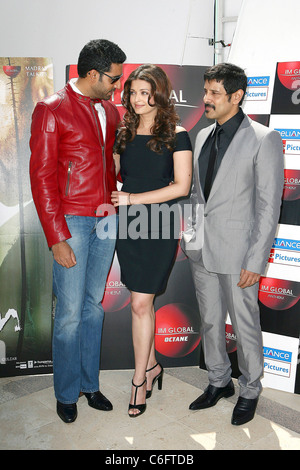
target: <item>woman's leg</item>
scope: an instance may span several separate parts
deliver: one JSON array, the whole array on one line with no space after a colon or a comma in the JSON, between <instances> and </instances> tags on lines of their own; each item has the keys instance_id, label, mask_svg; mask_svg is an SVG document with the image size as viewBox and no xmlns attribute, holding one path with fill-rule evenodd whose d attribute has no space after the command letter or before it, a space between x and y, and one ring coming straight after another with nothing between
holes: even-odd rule
<instances>
[{"instance_id":1,"label":"woman's leg","mask_svg":"<svg viewBox=\"0 0 300 470\"><path fill-rule=\"evenodd\" d=\"M148 366L150 354L153 354L154 344L154 339L155 317L153 302L154 298L154 294L148 294L133 292L131 294L132 324L132 332L134 352L135 362L135 372L133 378L133 382L136 386L142 384L146 376L146 370ZM144 404L146 400L146 382L144 386L139 388L137 394L136 404ZM134 399L135 389L133 386L130 404L134 404ZM132 409L128 412L131 414L139 414L138 409Z\"/></svg>"},{"instance_id":2,"label":"woman's leg","mask_svg":"<svg viewBox=\"0 0 300 470\"><path fill-rule=\"evenodd\" d=\"M162 370L162 367L157 361L155 353L155 339L153 334L153 340L150 351L149 358L147 366L147 371L146 375L147 383L147 391L151 391L153 384L153 380L159 375Z\"/></svg>"}]
</instances>

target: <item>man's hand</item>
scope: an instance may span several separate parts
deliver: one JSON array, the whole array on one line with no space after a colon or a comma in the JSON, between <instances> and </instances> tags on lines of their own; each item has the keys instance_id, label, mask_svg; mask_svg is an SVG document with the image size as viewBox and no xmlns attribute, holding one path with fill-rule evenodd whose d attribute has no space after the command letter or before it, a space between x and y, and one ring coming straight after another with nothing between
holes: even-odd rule
<instances>
[{"instance_id":1,"label":"man's hand","mask_svg":"<svg viewBox=\"0 0 300 470\"><path fill-rule=\"evenodd\" d=\"M240 280L238 284L237 285L238 287L245 288L253 285L259 281L261 275L256 273L251 272L244 269L242 269L240 275Z\"/></svg>"},{"instance_id":2,"label":"man's hand","mask_svg":"<svg viewBox=\"0 0 300 470\"><path fill-rule=\"evenodd\" d=\"M77 264L76 263L76 258L74 253L67 241L63 241L56 244L51 247L54 258L57 263L64 267L68 268L72 267Z\"/></svg>"}]
</instances>

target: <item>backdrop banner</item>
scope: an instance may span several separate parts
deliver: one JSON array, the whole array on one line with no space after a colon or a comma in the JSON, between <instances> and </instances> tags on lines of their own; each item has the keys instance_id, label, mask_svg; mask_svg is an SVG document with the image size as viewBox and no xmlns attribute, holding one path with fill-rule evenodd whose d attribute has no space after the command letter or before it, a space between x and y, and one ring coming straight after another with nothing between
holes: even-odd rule
<instances>
[{"instance_id":1,"label":"backdrop banner","mask_svg":"<svg viewBox=\"0 0 300 470\"><path fill-rule=\"evenodd\" d=\"M254 120L280 131L283 139L285 158L285 184L281 214L278 226L278 232L271 250L269 264L260 282L259 291L259 301L263 334L265 369L263 382L265 386L298 393L297 372L299 337L300 273L296 259L283 259L278 245L282 245L281 238L296 240L293 244L294 249L300 251L300 234L292 232L298 229L300 209L294 205L299 203L300 195L298 174L295 170L300 170L295 161L286 162L287 155L298 151L298 147L285 140L287 133L280 130L284 126L288 129L296 129L295 121L284 123L284 116L278 115L279 122L274 121L276 113L284 113L278 104L282 91L279 87L282 83L282 69L288 69L288 77L294 74L294 79L288 80L291 93L283 102L291 114L297 114L294 107L298 105L296 101L300 96L295 80L299 75L299 63L287 64L274 64L259 70L252 69L247 70L248 84L243 110ZM200 356L200 367L205 368L201 347L200 324L198 308L188 261L179 248L166 292L155 299L156 314L155 345L158 358L166 366L198 365ZM120 270L116 256L108 280L104 301L107 314L104 329L102 363L103 368L117 367L133 367L133 353L131 343L131 321L129 292L120 281ZM203 114L203 73L206 67L198 67L161 65L169 76L173 84L172 96L175 100L178 112L182 120L182 124L189 132L193 144L200 129L210 124ZM232 365L234 378L240 375L237 363L236 338L228 315L225 331L227 349ZM124 81L139 64L126 64L124 68ZM121 103L121 94L119 90L113 98L122 116L124 112ZM67 79L77 76L76 66L67 66ZM116 339L121 349L110 348L111 343L116 344ZM295 132L290 137L295 145ZM277 111L271 112L275 106ZM292 119L288 115L285 119Z\"/></svg>"},{"instance_id":2,"label":"backdrop banner","mask_svg":"<svg viewBox=\"0 0 300 470\"><path fill-rule=\"evenodd\" d=\"M52 321L51 313L52 307L52 260L32 200L29 177L29 163L30 153L29 146L31 115L37 101L53 93L53 68L51 58L0 58L0 222L0 377L52 372L51 347Z\"/></svg>"},{"instance_id":3,"label":"backdrop banner","mask_svg":"<svg viewBox=\"0 0 300 470\"><path fill-rule=\"evenodd\" d=\"M166 291L155 299L156 320L155 335L155 343L158 360L166 367L193 365L199 365L200 333L200 325L198 308L188 261L178 245L178 250ZM111 369L134 368L134 363L131 330L130 293L120 280L120 268L116 254L108 278L103 301L103 306L106 313L102 338L101 369ZM169 76L173 89L171 95L175 103L177 112L181 120L181 125L188 130L193 144L197 134L202 127L206 127L209 123L204 114L204 109L202 97L204 84L203 77L206 66L186 66L164 65L159 64ZM117 107L122 118L125 111L121 103L122 92L124 83L132 71L141 64L124 64L121 90L116 90L111 100ZM77 76L77 65L69 65L66 69L66 81ZM182 213L184 213L184 202L181 200Z\"/></svg>"},{"instance_id":4,"label":"backdrop banner","mask_svg":"<svg viewBox=\"0 0 300 470\"><path fill-rule=\"evenodd\" d=\"M259 302L263 335L264 371L263 386L269 387L295 393L300 393L299 372L300 296L300 131L299 124L300 102L300 62L283 62L261 68L251 67L246 71L248 78L248 85L243 109L252 119L280 132L283 142L284 155L285 179L282 201L282 205L278 228L270 253L269 262L259 285ZM234 332L231 331L230 319L228 319L226 336L232 363L237 377L238 373Z\"/></svg>"}]
</instances>

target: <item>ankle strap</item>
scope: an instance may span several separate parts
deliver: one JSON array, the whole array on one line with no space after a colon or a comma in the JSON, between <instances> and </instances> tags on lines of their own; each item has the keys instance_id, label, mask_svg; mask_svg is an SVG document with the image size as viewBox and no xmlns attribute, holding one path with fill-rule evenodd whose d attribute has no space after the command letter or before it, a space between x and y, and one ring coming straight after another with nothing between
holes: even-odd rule
<instances>
[{"instance_id":1,"label":"ankle strap","mask_svg":"<svg viewBox=\"0 0 300 470\"><path fill-rule=\"evenodd\" d=\"M158 362L151 368L146 370L146 372L148 372L152 370L157 366L160 365L161 366L159 362Z\"/></svg>"},{"instance_id":2,"label":"ankle strap","mask_svg":"<svg viewBox=\"0 0 300 470\"><path fill-rule=\"evenodd\" d=\"M141 387L142 386L146 383L146 377L142 384L138 385L135 385L133 381L132 379L132 385L137 388Z\"/></svg>"}]
</instances>

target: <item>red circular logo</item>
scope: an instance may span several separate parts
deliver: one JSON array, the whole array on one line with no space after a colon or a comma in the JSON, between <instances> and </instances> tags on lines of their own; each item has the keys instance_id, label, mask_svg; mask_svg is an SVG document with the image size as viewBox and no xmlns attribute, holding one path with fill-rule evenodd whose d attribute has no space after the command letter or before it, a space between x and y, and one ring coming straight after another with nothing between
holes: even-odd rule
<instances>
[{"instance_id":1,"label":"red circular logo","mask_svg":"<svg viewBox=\"0 0 300 470\"><path fill-rule=\"evenodd\" d=\"M296 80L300 79L300 62L284 62L278 64L277 73L279 79L283 86L291 90L295 88L296 87L292 85Z\"/></svg>"},{"instance_id":2,"label":"red circular logo","mask_svg":"<svg viewBox=\"0 0 300 470\"><path fill-rule=\"evenodd\" d=\"M292 201L296 200L300 198L300 170L289 169L285 169L284 172L284 182L283 199L288 201Z\"/></svg>"},{"instance_id":3,"label":"red circular logo","mask_svg":"<svg viewBox=\"0 0 300 470\"><path fill-rule=\"evenodd\" d=\"M191 353L200 344L199 325L199 314L191 309L191 307L181 303L173 303L161 307L156 313L155 344L156 350L163 355L169 357L183 357Z\"/></svg>"},{"instance_id":4,"label":"red circular logo","mask_svg":"<svg viewBox=\"0 0 300 470\"><path fill-rule=\"evenodd\" d=\"M236 336L234 332L233 328L231 324L226 324L225 332L226 344L226 349L227 353L231 353L235 351L236 351L237 347L236 342Z\"/></svg>"},{"instance_id":5,"label":"red circular logo","mask_svg":"<svg viewBox=\"0 0 300 470\"><path fill-rule=\"evenodd\" d=\"M8 66L3 66L3 70L5 74L11 78L15 78L20 72L21 68L21 66L20 66L6 65Z\"/></svg>"},{"instance_id":6,"label":"red circular logo","mask_svg":"<svg viewBox=\"0 0 300 470\"><path fill-rule=\"evenodd\" d=\"M259 284L259 299L263 304L269 308L276 310L284 310L293 307L298 301L300 297L300 283L292 281L262 277Z\"/></svg>"}]
</instances>

